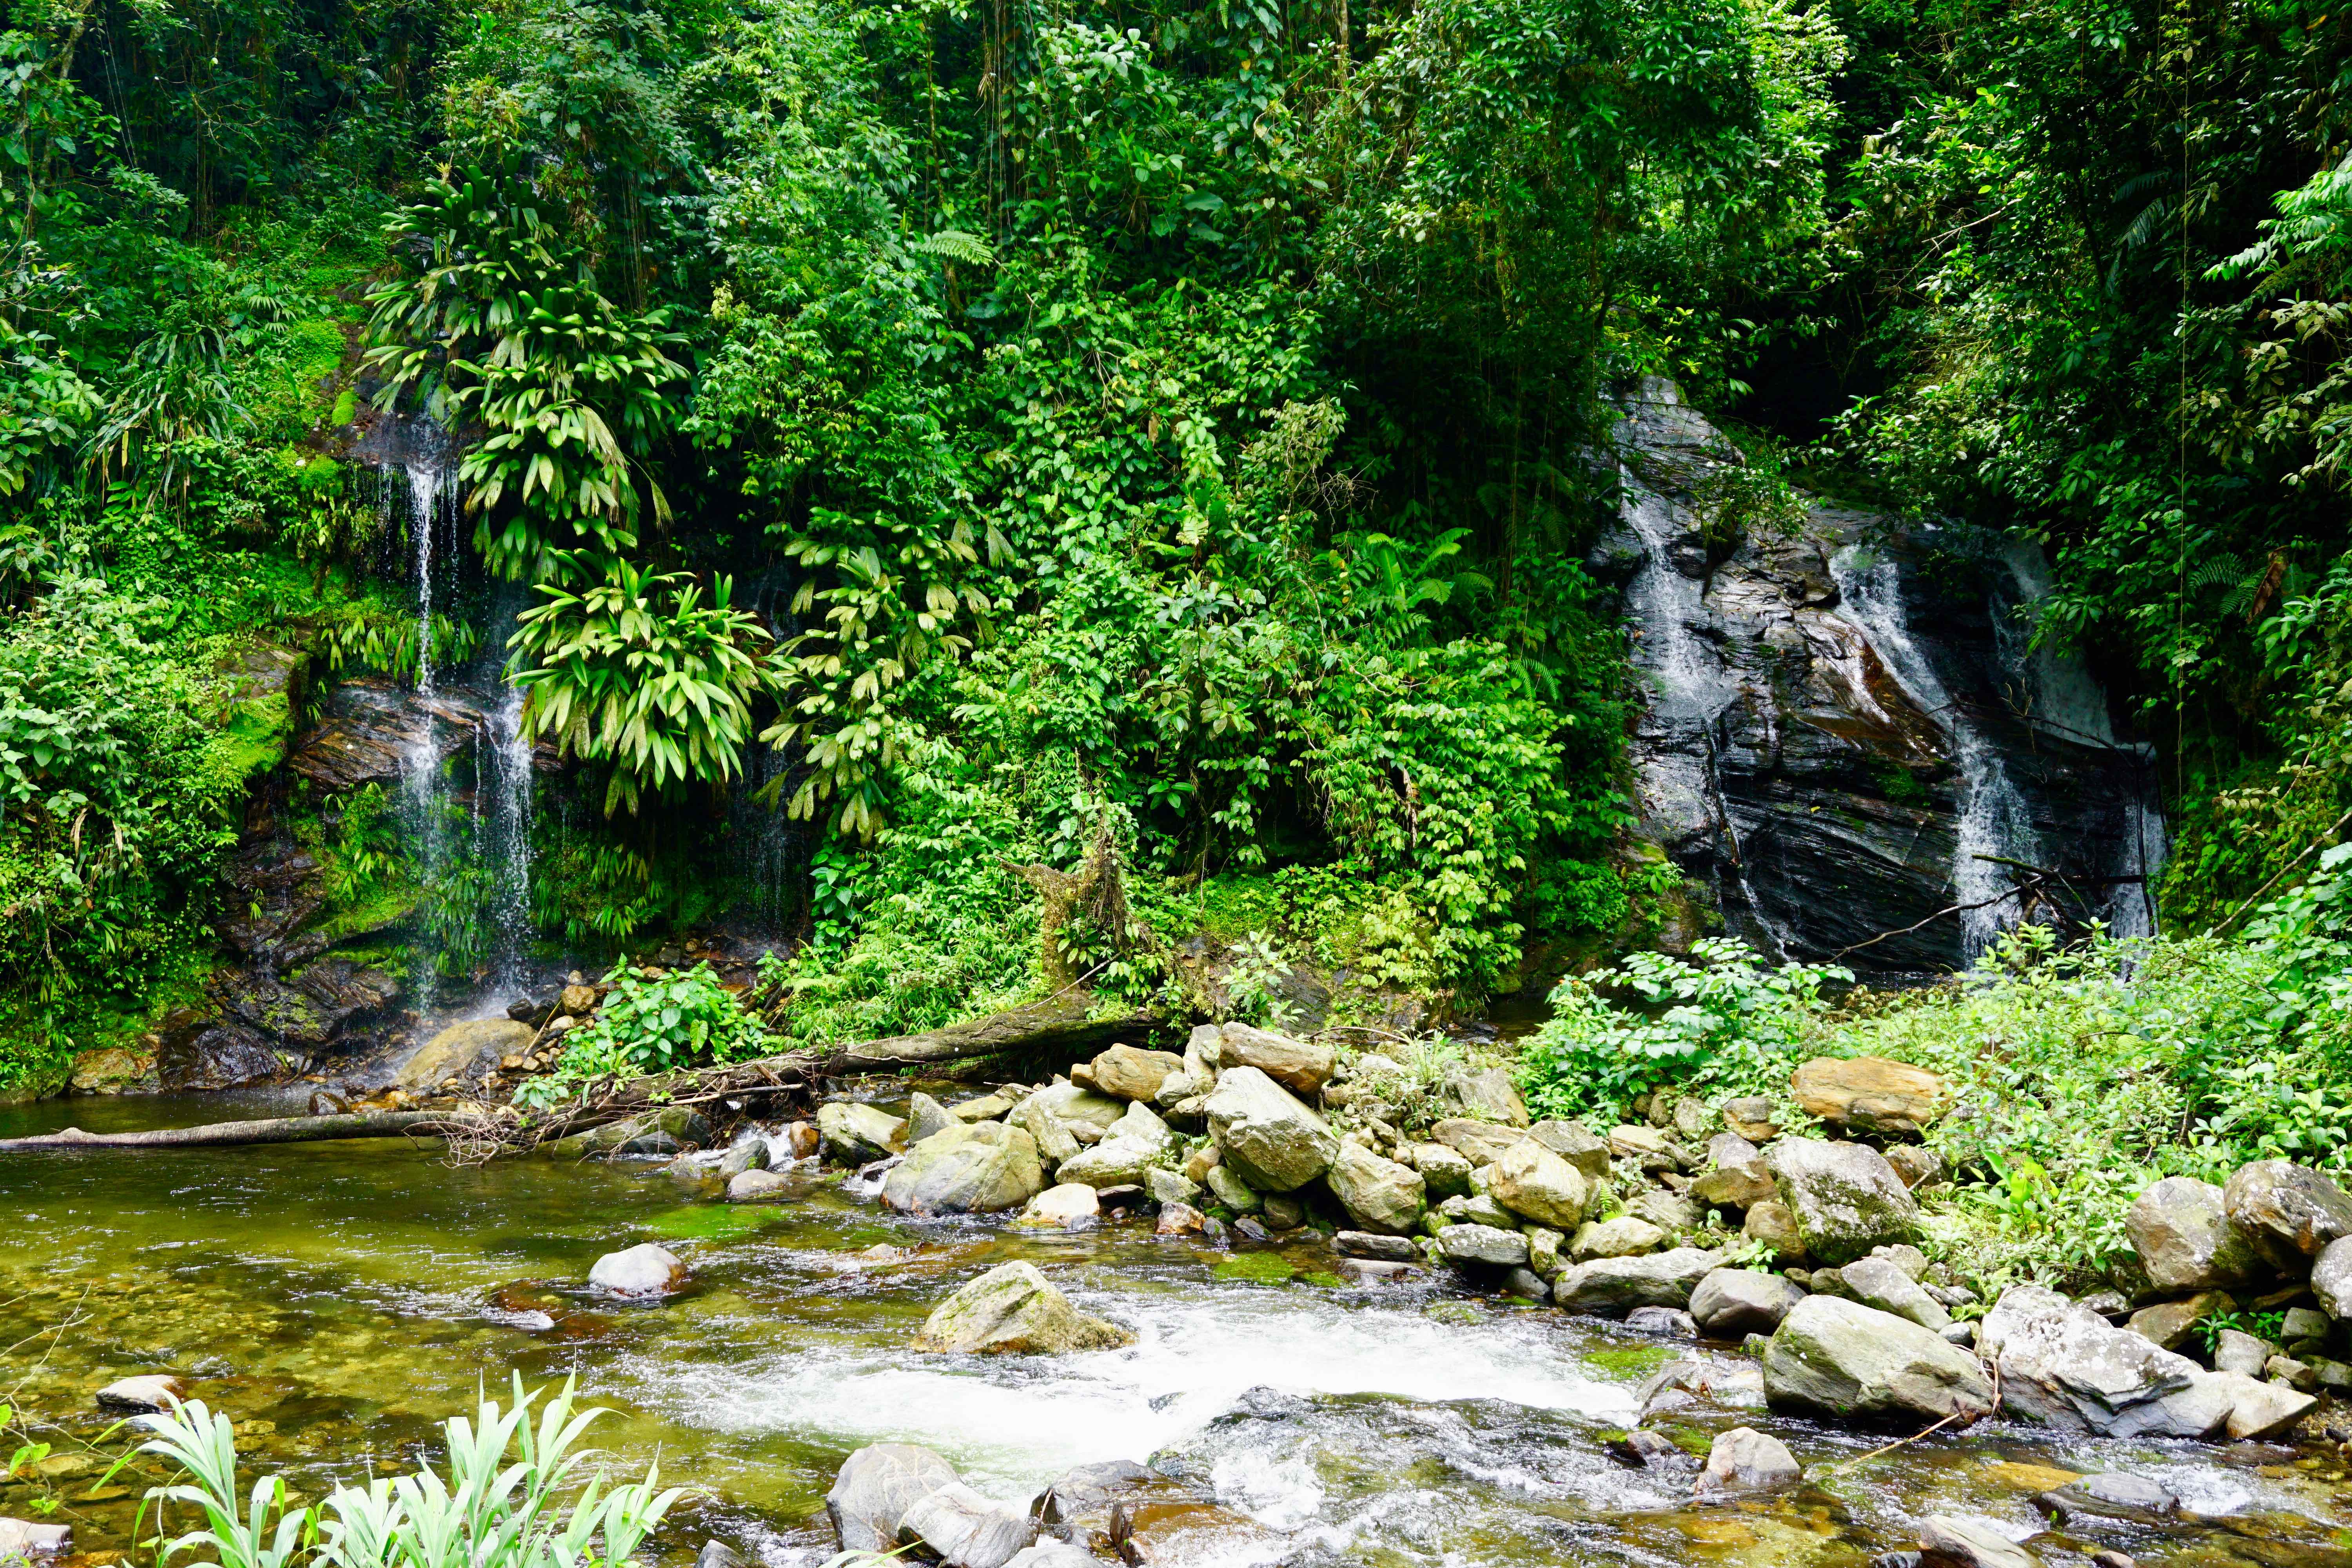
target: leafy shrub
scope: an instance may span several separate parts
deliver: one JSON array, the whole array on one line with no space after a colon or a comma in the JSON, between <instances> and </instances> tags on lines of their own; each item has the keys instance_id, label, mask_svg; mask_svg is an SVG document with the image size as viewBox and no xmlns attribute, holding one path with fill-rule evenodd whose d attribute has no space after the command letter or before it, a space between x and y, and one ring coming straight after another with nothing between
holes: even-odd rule
<instances>
[{"instance_id":1,"label":"leafy shrub","mask_svg":"<svg viewBox=\"0 0 2352 1568\"><path fill-rule=\"evenodd\" d=\"M553 1075L527 1082L517 1100L530 1104L553 1103L599 1080L661 1073L705 1062L736 1060L761 1055L772 1047L766 1029L719 980L707 961L689 970L665 971L629 965L624 961L604 977L608 990L593 1021L569 1033Z\"/></svg>"},{"instance_id":2,"label":"leafy shrub","mask_svg":"<svg viewBox=\"0 0 2352 1568\"><path fill-rule=\"evenodd\" d=\"M1825 983L1853 979L1843 968L1790 963L1766 969L1753 950L1736 941L1711 937L1693 943L1694 963L1661 952L1639 952L1591 975L1566 977L1550 995L1552 1014L1525 1048L1519 1077L1531 1108L1538 1115L1569 1117L1596 1111L1616 1116L1634 1096L1667 1086L1726 1094L1783 1091ZM1603 992L1628 992L1640 1000L1633 1009L1616 1005Z\"/></svg>"}]
</instances>

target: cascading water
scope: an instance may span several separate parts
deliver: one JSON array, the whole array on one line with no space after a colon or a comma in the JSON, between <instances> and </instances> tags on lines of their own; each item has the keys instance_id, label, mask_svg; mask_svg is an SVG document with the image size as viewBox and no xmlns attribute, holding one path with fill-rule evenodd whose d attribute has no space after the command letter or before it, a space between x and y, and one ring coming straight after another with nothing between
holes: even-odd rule
<instances>
[{"instance_id":1,"label":"cascading water","mask_svg":"<svg viewBox=\"0 0 2352 1568\"><path fill-rule=\"evenodd\" d=\"M1903 598L1899 567L1893 557L1851 544L1832 556L1830 568L1840 591L1843 615L1864 627L1882 665L1917 708L1941 728L1961 780L1957 844L1951 875L1969 959L1981 953L2020 914L2011 870L2002 860L2042 865L2025 800L2013 784L1997 749L1951 695L1912 636Z\"/></svg>"},{"instance_id":2,"label":"cascading water","mask_svg":"<svg viewBox=\"0 0 2352 1568\"><path fill-rule=\"evenodd\" d=\"M457 946L487 972L494 1005L522 989L530 933L533 749L522 735L523 691L506 678L506 643L523 599L520 589L494 591L475 574L459 542L460 498L454 446L447 433L425 419L403 419L385 433L378 504L389 534L394 512L404 502L409 581L414 605L415 721L403 759L403 819L421 881L437 910L414 980L420 1011L434 1006L445 943ZM455 663L436 628L461 619L476 620L479 633L470 662Z\"/></svg>"},{"instance_id":3,"label":"cascading water","mask_svg":"<svg viewBox=\"0 0 2352 1568\"><path fill-rule=\"evenodd\" d=\"M2042 552L2030 542L2012 542L2002 554L2017 595L1996 593L1993 605L1996 644L2005 671L2024 694L2023 715L2034 728L2077 745L2131 755L2141 764L2136 771L2139 787L2124 802L2124 832L2105 873L2116 879L2100 900L2112 935L2141 938L2157 933L2155 884L2169 847L2160 802L2157 796L2152 747L2121 742L2115 733L2105 698L2080 658L2033 642L2032 608L2053 593L2053 584Z\"/></svg>"}]
</instances>

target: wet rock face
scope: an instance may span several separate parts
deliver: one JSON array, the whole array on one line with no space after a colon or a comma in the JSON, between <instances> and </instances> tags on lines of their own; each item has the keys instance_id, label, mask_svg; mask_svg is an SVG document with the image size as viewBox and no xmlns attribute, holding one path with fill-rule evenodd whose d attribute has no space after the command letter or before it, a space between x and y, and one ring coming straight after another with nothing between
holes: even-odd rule
<instances>
[{"instance_id":1,"label":"wet rock face","mask_svg":"<svg viewBox=\"0 0 2352 1568\"><path fill-rule=\"evenodd\" d=\"M2146 929L2147 904L2138 877L2161 861L2148 754L2116 739L2103 696L2076 662L2030 648L2030 629L2014 612L2044 590L2041 561L1927 526L1815 502L1793 534L1753 533L1725 553L1706 547L1711 489L1745 459L1666 384L1651 381L1629 403L1616 438L1625 489L1618 528L1599 542L1587 566L1622 588L1648 700L1633 742L1645 831L1720 908L1729 930L1776 956L1830 958L1877 973L1953 969L2021 910L2020 897L1968 915L1937 911L2012 893L2014 875L1993 856L2067 874L2035 893L2037 916L2078 921L2097 914L2124 933Z\"/></svg>"}]
</instances>

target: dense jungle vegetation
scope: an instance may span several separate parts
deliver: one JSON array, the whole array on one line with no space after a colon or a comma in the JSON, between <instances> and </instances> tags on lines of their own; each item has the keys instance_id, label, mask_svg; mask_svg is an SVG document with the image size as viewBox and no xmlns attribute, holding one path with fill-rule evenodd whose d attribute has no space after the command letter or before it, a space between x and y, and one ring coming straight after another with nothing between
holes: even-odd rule
<instances>
[{"instance_id":1,"label":"dense jungle vegetation","mask_svg":"<svg viewBox=\"0 0 2352 1568\"><path fill-rule=\"evenodd\" d=\"M2342 516L2352 437L2352 19L2308 1L2058 0L1990 8L1955 0L1141 0L1094 8L798 0L18 0L0 37L0 695L1 1073L13 1080L132 1028L202 983L247 791L304 717L304 694L256 697L241 674L257 645L295 647L320 671L414 672L420 650L395 541L348 447L355 422L423 413L463 434L466 523L482 571L532 595L511 655L530 731L572 762L533 868L545 935L608 951L709 914L730 897L727 827L749 805L795 825L798 955L770 973L779 1035L833 1037L920 1027L1071 983L1142 999L1195 933L1245 945L1232 999L1246 1010L1293 958L1465 1007L1518 985L1529 945L1601 955L1642 944L1661 880L1629 838L1626 658L1612 601L1579 565L1613 497L1600 450L1612 389L1659 374L1742 427L1764 506L1793 483L2041 541L2059 580L2037 634L2086 652L2161 749L2178 843L2162 899L2175 930L2199 931L2306 877L2352 807L2352 560ZM299 801L302 834L352 907L394 896L407 870L377 797ZM2332 925L2249 959L2244 921L2200 952L2256 988L2303 985ZM478 630L449 616L427 635L460 650ZM1034 868L1083 874L1042 901Z\"/></svg>"}]
</instances>

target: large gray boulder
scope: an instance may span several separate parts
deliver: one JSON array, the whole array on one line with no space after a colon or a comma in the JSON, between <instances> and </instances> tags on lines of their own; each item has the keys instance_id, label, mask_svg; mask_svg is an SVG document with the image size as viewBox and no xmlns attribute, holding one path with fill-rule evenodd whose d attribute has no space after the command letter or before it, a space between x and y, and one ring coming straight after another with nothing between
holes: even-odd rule
<instances>
[{"instance_id":1,"label":"large gray boulder","mask_svg":"<svg viewBox=\"0 0 2352 1568\"><path fill-rule=\"evenodd\" d=\"M1844 1266L1839 1275L1849 1294L1864 1304L1906 1319L1939 1332L1952 1322L1949 1312L1925 1290L1911 1273L1888 1258L1872 1256Z\"/></svg>"},{"instance_id":2,"label":"large gray boulder","mask_svg":"<svg viewBox=\"0 0 2352 1568\"><path fill-rule=\"evenodd\" d=\"M1436 1235L1440 1254L1447 1262L1458 1265L1474 1264L1506 1268L1525 1265L1529 1259L1528 1239L1522 1232L1474 1223L1448 1225Z\"/></svg>"},{"instance_id":3,"label":"large gray boulder","mask_svg":"<svg viewBox=\"0 0 2352 1568\"><path fill-rule=\"evenodd\" d=\"M816 1117L817 1129L824 1153L841 1163L862 1164L897 1152L908 1122L877 1107L857 1102L836 1100L819 1107Z\"/></svg>"},{"instance_id":4,"label":"large gray boulder","mask_svg":"<svg viewBox=\"0 0 2352 1568\"><path fill-rule=\"evenodd\" d=\"M2175 1432L2179 1416L2164 1404L2168 1396L2185 1390L2200 1369L2193 1363L2043 1287L2020 1285L2006 1291L1979 1326L1978 1352L1999 1370L2007 1409L2067 1430L2117 1436Z\"/></svg>"},{"instance_id":5,"label":"large gray boulder","mask_svg":"<svg viewBox=\"0 0 2352 1568\"><path fill-rule=\"evenodd\" d=\"M952 1126L917 1143L886 1178L881 1195L886 1205L900 1212L919 1214L991 1212L1019 1207L1045 1189L1045 1177L1034 1140L1025 1130L1004 1123L985 1121Z\"/></svg>"},{"instance_id":6,"label":"large gray boulder","mask_svg":"<svg viewBox=\"0 0 2352 1568\"><path fill-rule=\"evenodd\" d=\"M2173 1176L2155 1183L2135 1201L2126 1216L2126 1228L2149 1281L2159 1289L2197 1291L2241 1284L2251 1279L2261 1263L2255 1245L2227 1216L2224 1188L2187 1176Z\"/></svg>"},{"instance_id":7,"label":"large gray boulder","mask_svg":"<svg viewBox=\"0 0 2352 1568\"><path fill-rule=\"evenodd\" d=\"M1806 1409L1838 1418L1905 1417L1976 1419L1992 1409L1992 1388L1975 1357L1917 1324L1851 1300L1819 1294L1807 1297L1791 1309L1772 1335L1762 1358L1766 1397L1773 1405Z\"/></svg>"},{"instance_id":8,"label":"large gray boulder","mask_svg":"<svg viewBox=\"0 0 2352 1568\"><path fill-rule=\"evenodd\" d=\"M947 1568L1003 1568L1036 1540L1036 1525L1024 1514L994 1502L961 1482L950 1482L909 1505L900 1519L899 1542L907 1546L919 1546Z\"/></svg>"},{"instance_id":9,"label":"large gray boulder","mask_svg":"<svg viewBox=\"0 0 2352 1568\"><path fill-rule=\"evenodd\" d=\"M957 1480L953 1468L937 1453L917 1445L880 1444L856 1450L845 1461L825 1498L825 1506L842 1551L888 1552L897 1548L904 1511L920 1499Z\"/></svg>"},{"instance_id":10,"label":"large gray boulder","mask_svg":"<svg viewBox=\"0 0 2352 1568\"><path fill-rule=\"evenodd\" d=\"M1504 1150L1494 1164L1491 1196L1508 1210L1536 1223L1567 1232L1576 1231L1592 1195L1592 1184L1578 1168L1530 1135Z\"/></svg>"},{"instance_id":11,"label":"large gray boulder","mask_svg":"<svg viewBox=\"0 0 2352 1568\"><path fill-rule=\"evenodd\" d=\"M2300 1268L2335 1240L2352 1234L2352 1197L2322 1173L2283 1160L2251 1163L2233 1173L2224 1189L2224 1206L2230 1221L2252 1239L2281 1268Z\"/></svg>"},{"instance_id":12,"label":"large gray boulder","mask_svg":"<svg viewBox=\"0 0 2352 1568\"><path fill-rule=\"evenodd\" d=\"M1806 1292L1780 1275L1739 1268L1716 1268L1705 1275L1691 1293L1687 1309L1701 1331L1710 1338L1739 1342L1751 1333L1770 1334L1791 1310L1805 1298Z\"/></svg>"},{"instance_id":13,"label":"large gray boulder","mask_svg":"<svg viewBox=\"0 0 2352 1568\"><path fill-rule=\"evenodd\" d=\"M1328 1187L1363 1231L1399 1235L1407 1234L1418 1224L1427 1206L1424 1179L1419 1172L1352 1143L1342 1143L1325 1176Z\"/></svg>"},{"instance_id":14,"label":"large gray boulder","mask_svg":"<svg viewBox=\"0 0 2352 1568\"><path fill-rule=\"evenodd\" d=\"M913 1344L918 1351L1007 1354L1051 1354L1118 1347L1132 1342L1133 1336L1112 1323L1083 1314L1030 1263L1018 1262L999 1266L961 1287L932 1311Z\"/></svg>"},{"instance_id":15,"label":"large gray boulder","mask_svg":"<svg viewBox=\"0 0 2352 1568\"><path fill-rule=\"evenodd\" d=\"M1245 1068L1258 1070L1287 1089L1301 1094L1318 1093L1336 1070L1337 1059L1332 1048L1233 1021L1221 1026L1220 1064L1226 1068Z\"/></svg>"},{"instance_id":16,"label":"large gray boulder","mask_svg":"<svg viewBox=\"0 0 2352 1568\"><path fill-rule=\"evenodd\" d=\"M1917 1230L1919 1213L1916 1201L1888 1162L1876 1151L1861 1144L1785 1138L1774 1143L1766 1160L1783 1202L1791 1212L1807 1252L1823 1264L1841 1265L1867 1255L1875 1246L1912 1240Z\"/></svg>"},{"instance_id":17,"label":"large gray boulder","mask_svg":"<svg viewBox=\"0 0 2352 1568\"><path fill-rule=\"evenodd\" d=\"M1721 1264L1720 1253L1695 1248L1685 1247L1643 1256L1601 1258L1563 1269L1553 1280L1553 1304L1565 1310L1608 1317L1622 1317L1640 1307L1686 1308L1698 1283Z\"/></svg>"},{"instance_id":18,"label":"large gray boulder","mask_svg":"<svg viewBox=\"0 0 2352 1568\"><path fill-rule=\"evenodd\" d=\"M1227 1068L1204 1106L1212 1137L1226 1163L1252 1187L1261 1192L1291 1193L1325 1173L1338 1153L1339 1141L1325 1120L1258 1068L1242 1066Z\"/></svg>"}]
</instances>

